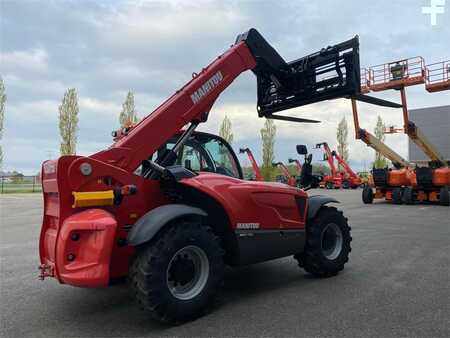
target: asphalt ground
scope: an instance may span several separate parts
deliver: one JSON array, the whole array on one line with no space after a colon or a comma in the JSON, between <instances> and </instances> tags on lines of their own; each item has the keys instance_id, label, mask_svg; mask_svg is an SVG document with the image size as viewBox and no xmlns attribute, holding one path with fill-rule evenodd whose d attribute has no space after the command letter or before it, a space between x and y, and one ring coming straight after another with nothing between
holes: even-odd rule
<instances>
[{"instance_id":1,"label":"asphalt ground","mask_svg":"<svg viewBox=\"0 0 450 338\"><path fill-rule=\"evenodd\" d=\"M38 239L41 221L42 205L40 194L15 195L0 195L1 313L0 337L30 337L189 336L193 337L216 336L290 336L413 337L450 337L450 208L434 205L392 205L381 202L370 205L363 205L360 198L361 190L349 191L319 191L338 198L353 230L352 250L350 260L343 272L333 278L317 279L300 270L292 257L228 271L223 296L211 312L196 321L174 327L162 325L147 319L130 298L126 284L121 284L105 289L83 289L59 284L54 280L38 281Z\"/></svg>"}]
</instances>

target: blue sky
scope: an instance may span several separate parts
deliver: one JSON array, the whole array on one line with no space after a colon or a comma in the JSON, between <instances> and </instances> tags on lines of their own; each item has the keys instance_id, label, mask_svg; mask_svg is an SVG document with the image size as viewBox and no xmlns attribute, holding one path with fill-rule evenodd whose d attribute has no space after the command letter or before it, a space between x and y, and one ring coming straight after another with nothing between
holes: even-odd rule
<instances>
[{"instance_id":1,"label":"blue sky","mask_svg":"<svg viewBox=\"0 0 450 338\"><path fill-rule=\"evenodd\" d=\"M105 148L111 143L110 132L117 128L119 111L128 90L134 91L137 114L144 117L187 81L194 71L198 71L233 43L235 36L251 27L256 27L287 61L313 52L327 45L340 42L359 34L361 46L361 65L369 66L421 54L428 64L450 58L450 0L446 6L446 13L438 16L437 25L431 26L429 16L421 13L421 7L429 5L429 0L363 1L223 1L219 2L197 1L148 2L144 1L14 1L2 0L0 4L0 74L5 82L8 98L6 106L5 127L2 143L4 155L4 170L19 170L31 175L39 171L41 162L49 157L56 157L59 149L58 107L67 88L76 87L79 96L80 118L77 153L87 155ZM349 123L350 161L358 170L369 164L375 154L361 142L355 141L349 101L337 100L295 109L288 113L321 120L321 124L312 125L277 122L278 135L276 145L277 159L285 161L294 155L296 143L311 145L325 141L334 147L337 123L344 115ZM264 122L256 113L256 84L254 76L250 72L241 76L221 97L211 112L209 121L200 129L216 133L225 113L231 118L235 139L233 147L250 146L259 160L260 156L259 131ZM421 85L408 89L410 108L450 104L450 93L428 94ZM360 105L362 126L372 131L378 113L388 125L401 123L400 111ZM403 135L387 135L387 143L407 157L407 138ZM387 92L377 96L398 101L398 92ZM242 164L249 165L245 156Z\"/></svg>"}]
</instances>

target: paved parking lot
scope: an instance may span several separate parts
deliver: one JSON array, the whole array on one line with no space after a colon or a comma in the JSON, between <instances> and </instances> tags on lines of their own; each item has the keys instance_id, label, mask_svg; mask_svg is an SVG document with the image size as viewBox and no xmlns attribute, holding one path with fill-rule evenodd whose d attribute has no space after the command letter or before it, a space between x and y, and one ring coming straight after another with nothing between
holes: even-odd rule
<instances>
[{"instance_id":1,"label":"paved parking lot","mask_svg":"<svg viewBox=\"0 0 450 338\"><path fill-rule=\"evenodd\" d=\"M84 289L60 285L51 279L42 282L37 279L38 253L38 238L41 220L41 194L0 195L1 315L0 337L32 337L179 336L360 336L409 336L450 337L450 208L430 205L414 206L401 206L378 203L366 206L360 200L361 190L353 191L320 191L338 197L353 229L353 249L349 263L343 273L334 278L316 279L300 270L292 257L228 271L224 294L218 305L208 315L193 322L174 327L163 326L148 320L129 297L125 283L106 289Z\"/></svg>"}]
</instances>

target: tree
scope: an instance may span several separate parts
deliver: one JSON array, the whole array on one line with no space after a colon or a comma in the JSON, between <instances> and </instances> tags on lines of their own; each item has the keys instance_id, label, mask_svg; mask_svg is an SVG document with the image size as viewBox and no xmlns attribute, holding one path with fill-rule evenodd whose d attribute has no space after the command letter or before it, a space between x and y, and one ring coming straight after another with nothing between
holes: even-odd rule
<instances>
[{"instance_id":1,"label":"tree","mask_svg":"<svg viewBox=\"0 0 450 338\"><path fill-rule=\"evenodd\" d=\"M59 127L61 138L60 151L61 155L74 155L76 152L76 148L78 125L78 114L79 110L78 105L78 100L76 90L75 88L69 88L66 92L59 108Z\"/></svg>"},{"instance_id":2,"label":"tree","mask_svg":"<svg viewBox=\"0 0 450 338\"><path fill-rule=\"evenodd\" d=\"M374 136L382 142L384 142L385 138L384 129L385 131L385 126L380 116L378 116L376 125L374 129ZM385 168L387 167L389 163L387 159L379 152L376 152L375 156L375 160L373 164L374 169L375 168Z\"/></svg>"},{"instance_id":3,"label":"tree","mask_svg":"<svg viewBox=\"0 0 450 338\"><path fill-rule=\"evenodd\" d=\"M120 112L119 119L120 124L121 128L127 127L128 126L137 122L137 117L135 109L134 96L134 95L130 90L127 95L126 99L122 106L122 111Z\"/></svg>"},{"instance_id":4,"label":"tree","mask_svg":"<svg viewBox=\"0 0 450 338\"><path fill-rule=\"evenodd\" d=\"M6 100L7 98L5 92L5 88L3 80L1 76L0 77L0 140L2 139L3 133L3 129L4 113ZM0 144L0 169L2 168L3 162L3 157L2 148Z\"/></svg>"},{"instance_id":5,"label":"tree","mask_svg":"<svg viewBox=\"0 0 450 338\"><path fill-rule=\"evenodd\" d=\"M233 137L231 120L225 115L225 116L220 126L219 135L221 137L227 141L230 145L233 141Z\"/></svg>"},{"instance_id":6,"label":"tree","mask_svg":"<svg viewBox=\"0 0 450 338\"><path fill-rule=\"evenodd\" d=\"M340 122L339 122L337 130L337 151L339 155L343 160L347 162L349 157L348 144L348 129L347 122L345 117L344 116ZM343 170L343 169L340 164L338 169Z\"/></svg>"},{"instance_id":7,"label":"tree","mask_svg":"<svg viewBox=\"0 0 450 338\"><path fill-rule=\"evenodd\" d=\"M221 137L225 140L230 144L232 143L233 139L232 126L231 121L225 114L225 116L220 126L219 135ZM224 166L225 165L229 164L230 159L229 158L226 154L225 150L226 150L223 146L222 148L221 146L220 151L222 153L221 158L221 162Z\"/></svg>"},{"instance_id":8,"label":"tree","mask_svg":"<svg viewBox=\"0 0 450 338\"><path fill-rule=\"evenodd\" d=\"M273 180L274 169L272 165L274 161L274 148L276 133L276 127L274 121L270 119L266 119L264 126L260 131L261 135L262 143L262 153L263 159L262 166L261 170L265 180Z\"/></svg>"}]
</instances>

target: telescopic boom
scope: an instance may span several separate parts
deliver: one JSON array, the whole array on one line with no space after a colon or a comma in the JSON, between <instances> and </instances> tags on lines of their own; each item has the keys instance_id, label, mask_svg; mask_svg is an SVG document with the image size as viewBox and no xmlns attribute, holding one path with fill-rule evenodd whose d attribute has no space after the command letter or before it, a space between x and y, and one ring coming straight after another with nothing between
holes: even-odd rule
<instances>
[{"instance_id":1,"label":"telescopic boom","mask_svg":"<svg viewBox=\"0 0 450 338\"><path fill-rule=\"evenodd\" d=\"M115 134L117 141L108 149L92 155L91 158L119 167L129 172L134 170L146 159L186 125L191 124L193 130L200 122L205 122L214 103L220 94L244 71L251 70L256 74L258 98L257 110L260 117L285 120L295 122L318 122L318 121L289 116L274 115L276 112L320 101L360 94L359 41L357 37L337 45L327 47L315 53L294 61L286 62L264 38L254 28L249 31L238 36L234 45L196 75L183 87L137 124Z\"/></svg>"}]
</instances>

